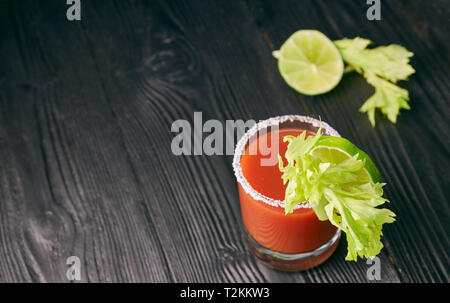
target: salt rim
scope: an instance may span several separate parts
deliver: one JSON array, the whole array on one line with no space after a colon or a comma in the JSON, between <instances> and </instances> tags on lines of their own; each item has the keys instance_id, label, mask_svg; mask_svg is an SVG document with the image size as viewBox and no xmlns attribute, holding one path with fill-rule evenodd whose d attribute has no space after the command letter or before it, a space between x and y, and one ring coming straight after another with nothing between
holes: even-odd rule
<instances>
[{"instance_id":1,"label":"salt rim","mask_svg":"<svg viewBox=\"0 0 450 303\"><path fill-rule=\"evenodd\" d=\"M328 124L320 121L311 117L298 115L284 115L270 118L266 120L261 121L253 126L250 130L246 132L242 138L238 142L235 149L233 160L233 169L237 180L241 185L245 192L250 195L254 199L260 201L272 206L285 208L285 202L280 200L273 199L263 195L254 189L253 188L244 177L240 163L240 159L245 149L246 144L257 132L270 126L277 126L288 121L292 122L297 121L310 124L314 127L319 128L321 124L322 126L323 133L330 136L341 137L339 133ZM297 204L294 209L303 208L311 208L308 202L307 201Z\"/></svg>"}]
</instances>

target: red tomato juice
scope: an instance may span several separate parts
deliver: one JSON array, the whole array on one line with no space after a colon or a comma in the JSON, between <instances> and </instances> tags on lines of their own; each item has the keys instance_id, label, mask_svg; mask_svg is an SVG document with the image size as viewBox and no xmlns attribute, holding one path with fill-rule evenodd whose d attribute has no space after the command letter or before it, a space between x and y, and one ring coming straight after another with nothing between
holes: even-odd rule
<instances>
[{"instance_id":1,"label":"red tomato juice","mask_svg":"<svg viewBox=\"0 0 450 303\"><path fill-rule=\"evenodd\" d=\"M262 201L253 199L239 184L242 218L245 226L250 235L259 243L266 248L283 253L299 253L312 251L328 242L336 232L336 228L328 221L320 221L311 208L297 208L293 213L285 215L284 208L270 205ZM277 163L271 166L261 166L261 160L264 156L258 153L250 156L250 151L258 149L252 144L259 144L259 140L268 140L264 142L271 142L271 136L278 135L278 152L276 146L268 146L272 151L280 154L283 158L288 144L283 141L283 137L287 135L297 136L304 130L296 128L288 128L269 132L250 142L240 160L243 175L252 188L264 196L277 200L284 200L285 189ZM308 131L306 135L315 135Z\"/></svg>"}]
</instances>

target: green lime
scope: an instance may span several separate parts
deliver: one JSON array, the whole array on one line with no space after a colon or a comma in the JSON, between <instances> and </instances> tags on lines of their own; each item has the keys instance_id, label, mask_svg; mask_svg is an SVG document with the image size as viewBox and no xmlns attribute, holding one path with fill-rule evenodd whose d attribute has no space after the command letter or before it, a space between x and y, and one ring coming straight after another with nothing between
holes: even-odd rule
<instances>
[{"instance_id":1,"label":"green lime","mask_svg":"<svg viewBox=\"0 0 450 303\"><path fill-rule=\"evenodd\" d=\"M357 147L347 139L339 137L327 136L322 136L317 143L316 147L311 150L310 154L319 158L322 162L335 163L339 163L357 154L359 160L365 160L365 166L359 174L358 183L365 183L369 181L377 182L381 182L381 176L379 171L368 155Z\"/></svg>"},{"instance_id":2,"label":"green lime","mask_svg":"<svg viewBox=\"0 0 450 303\"><path fill-rule=\"evenodd\" d=\"M332 41L319 31L313 30L301 30L296 32L286 40L279 50L272 53L278 60L278 64L279 70L282 76L288 84L290 86L299 92L306 95L316 95L328 92L338 84L343 74L344 66L342 58L338 50Z\"/></svg>"}]
</instances>

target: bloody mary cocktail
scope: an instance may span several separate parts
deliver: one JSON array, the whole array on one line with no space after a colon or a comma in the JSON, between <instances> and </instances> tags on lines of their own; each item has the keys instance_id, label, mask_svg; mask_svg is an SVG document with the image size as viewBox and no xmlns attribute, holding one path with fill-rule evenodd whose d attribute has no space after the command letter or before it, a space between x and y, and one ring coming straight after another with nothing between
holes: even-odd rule
<instances>
[{"instance_id":1,"label":"bloody mary cocktail","mask_svg":"<svg viewBox=\"0 0 450 303\"><path fill-rule=\"evenodd\" d=\"M246 238L248 246L257 257L267 264L275 268L285 270L301 270L313 267L325 261L334 251L337 245L340 231L328 221L320 221L307 202L299 204L293 213L286 215L284 209L284 197L286 188L283 183L278 165L278 161L268 164L262 160L270 153L280 154L283 158L288 144L282 140L285 135L299 136L305 129L308 135L314 135L319 127L319 121L308 117L298 116L282 116L261 122L252 129L241 139L236 148L233 166L238 180L238 188L243 222L246 230ZM327 134L339 136L332 128L323 123L323 131ZM265 148L263 153L260 149L261 143Z\"/></svg>"}]
</instances>

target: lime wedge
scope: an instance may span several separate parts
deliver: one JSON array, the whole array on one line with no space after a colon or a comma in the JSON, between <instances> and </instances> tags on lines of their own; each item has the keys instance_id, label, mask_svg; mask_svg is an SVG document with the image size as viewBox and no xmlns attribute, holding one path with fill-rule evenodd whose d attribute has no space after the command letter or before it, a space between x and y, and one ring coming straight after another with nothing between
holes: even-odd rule
<instances>
[{"instance_id":1,"label":"lime wedge","mask_svg":"<svg viewBox=\"0 0 450 303\"><path fill-rule=\"evenodd\" d=\"M339 137L327 136L322 136L317 143L317 145L309 152L313 156L319 158L322 162L333 163L337 164L357 154L359 160L365 160L365 166L359 174L358 183L366 183L370 181L377 182L381 182L381 176L379 171L368 155L357 147L347 139Z\"/></svg>"},{"instance_id":2,"label":"lime wedge","mask_svg":"<svg viewBox=\"0 0 450 303\"><path fill-rule=\"evenodd\" d=\"M278 67L281 74L287 84L299 92L306 95L316 95L328 92L336 86L342 77L344 66L343 61L339 52L333 42L320 32L315 30L300 30L291 35L278 51L273 52L274 57L278 59Z\"/></svg>"}]
</instances>

